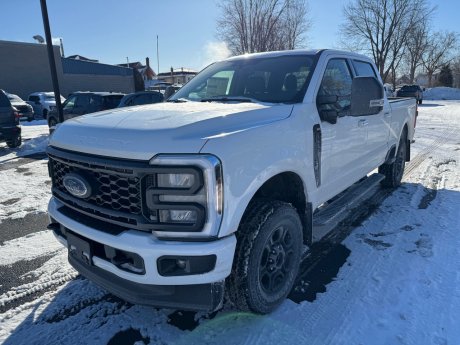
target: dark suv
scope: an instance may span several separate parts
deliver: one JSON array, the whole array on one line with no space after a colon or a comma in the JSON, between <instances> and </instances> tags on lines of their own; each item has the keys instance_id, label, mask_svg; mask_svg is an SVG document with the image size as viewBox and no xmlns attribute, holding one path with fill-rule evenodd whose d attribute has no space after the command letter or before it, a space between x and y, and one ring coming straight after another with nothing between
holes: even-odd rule
<instances>
[{"instance_id":1,"label":"dark suv","mask_svg":"<svg viewBox=\"0 0 460 345\"><path fill-rule=\"evenodd\" d=\"M403 85L397 92L397 97L409 97L414 98L417 100L418 104L422 104L423 100L423 92L422 88L418 85Z\"/></svg>"},{"instance_id":2,"label":"dark suv","mask_svg":"<svg viewBox=\"0 0 460 345\"><path fill-rule=\"evenodd\" d=\"M100 92L76 92L71 94L63 104L64 121L66 120L83 115L104 110L112 109L117 107L124 95L123 93ZM57 110L52 110L48 116L48 123L49 127L54 127L59 122Z\"/></svg>"},{"instance_id":3,"label":"dark suv","mask_svg":"<svg viewBox=\"0 0 460 345\"><path fill-rule=\"evenodd\" d=\"M139 92L128 94L123 97L118 106L119 107L125 107L139 105L151 104L156 103L163 102L164 98L163 94L159 92L155 91L143 91Z\"/></svg>"},{"instance_id":4,"label":"dark suv","mask_svg":"<svg viewBox=\"0 0 460 345\"><path fill-rule=\"evenodd\" d=\"M12 105L6 94L3 90L0 90L0 141L6 141L7 145L11 148L19 147L22 141L21 136L21 128L19 125L19 114L16 110Z\"/></svg>"}]
</instances>

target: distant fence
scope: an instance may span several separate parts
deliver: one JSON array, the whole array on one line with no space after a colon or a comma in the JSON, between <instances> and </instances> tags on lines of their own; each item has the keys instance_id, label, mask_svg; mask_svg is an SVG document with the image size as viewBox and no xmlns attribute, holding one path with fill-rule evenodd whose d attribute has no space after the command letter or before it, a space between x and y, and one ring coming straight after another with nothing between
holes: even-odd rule
<instances>
[{"instance_id":1,"label":"distant fence","mask_svg":"<svg viewBox=\"0 0 460 345\"><path fill-rule=\"evenodd\" d=\"M62 64L63 72L69 74L87 74L104 75L127 76L132 76L134 71L130 68L118 66L109 65L97 63L65 58L61 58Z\"/></svg>"}]
</instances>

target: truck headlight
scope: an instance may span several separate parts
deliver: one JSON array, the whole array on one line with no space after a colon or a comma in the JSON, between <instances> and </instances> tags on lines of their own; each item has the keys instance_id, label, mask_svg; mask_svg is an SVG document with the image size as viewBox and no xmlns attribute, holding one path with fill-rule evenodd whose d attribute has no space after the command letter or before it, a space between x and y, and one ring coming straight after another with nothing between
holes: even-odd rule
<instances>
[{"instance_id":1,"label":"truck headlight","mask_svg":"<svg viewBox=\"0 0 460 345\"><path fill-rule=\"evenodd\" d=\"M210 155L158 155L150 161L154 173L145 185L145 202L148 214L143 214L155 224L153 233L161 238L172 237L177 238L204 237L217 236L222 216L223 205L222 186L222 169L220 161L214 156Z\"/></svg>"},{"instance_id":2,"label":"truck headlight","mask_svg":"<svg viewBox=\"0 0 460 345\"><path fill-rule=\"evenodd\" d=\"M195 176L192 174L158 174L157 179L158 183L158 187L163 188L189 188L193 186L195 182Z\"/></svg>"}]
</instances>

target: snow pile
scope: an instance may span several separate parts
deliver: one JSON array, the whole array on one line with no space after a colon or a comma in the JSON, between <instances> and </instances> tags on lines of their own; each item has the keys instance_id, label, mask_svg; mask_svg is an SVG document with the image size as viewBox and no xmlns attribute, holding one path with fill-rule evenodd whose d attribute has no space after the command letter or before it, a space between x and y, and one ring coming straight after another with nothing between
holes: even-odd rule
<instances>
[{"instance_id":1,"label":"snow pile","mask_svg":"<svg viewBox=\"0 0 460 345\"><path fill-rule=\"evenodd\" d=\"M423 95L424 99L431 100L460 100L460 89L447 87L437 87L426 90Z\"/></svg>"},{"instance_id":2,"label":"snow pile","mask_svg":"<svg viewBox=\"0 0 460 345\"><path fill-rule=\"evenodd\" d=\"M45 152L46 148L48 145L48 135L41 135L41 136L25 141L22 146L21 146L17 152L17 156L25 156L41 152Z\"/></svg>"},{"instance_id":3,"label":"snow pile","mask_svg":"<svg viewBox=\"0 0 460 345\"><path fill-rule=\"evenodd\" d=\"M6 146L6 143L0 143L0 164L4 162L11 161L18 157L27 156L39 153L44 153L48 144L49 130L45 120L39 120L41 121L21 122L22 130L21 137L22 135L22 144L19 148L11 149Z\"/></svg>"},{"instance_id":4,"label":"snow pile","mask_svg":"<svg viewBox=\"0 0 460 345\"><path fill-rule=\"evenodd\" d=\"M2 192L0 196L0 224L4 218L20 218L24 217L29 213L45 212L47 208L47 204L50 197L51 182L48 173L47 160L37 160L29 162L23 162L26 164L15 164L13 169L0 169L2 186L1 188ZM7 167L18 160L15 160L4 163Z\"/></svg>"}]
</instances>

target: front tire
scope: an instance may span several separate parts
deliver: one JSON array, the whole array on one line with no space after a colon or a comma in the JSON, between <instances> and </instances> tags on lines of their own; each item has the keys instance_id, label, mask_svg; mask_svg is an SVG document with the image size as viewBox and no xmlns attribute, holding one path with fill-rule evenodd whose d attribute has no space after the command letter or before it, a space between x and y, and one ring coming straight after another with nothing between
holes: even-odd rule
<instances>
[{"instance_id":1,"label":"front tire","mask_svg":"<svg viewBox=\"0 0 460 345\"><path fill-rule=\"evenodd\" d=\"M48 114L48 110L46 109L45 108L42 112L43 119L47 119Z\"/></svg>"},{"instance_id":2,"label":"front tire","mask_svg":"<svg viewBox=\"0 0 460 345\"><path fill-rule=\"evenodd\" d=\"M302 225L298 214L294 207L287 203L269 200L265 201L258 200L253 202L244 216L237 233L237 246L231 275L226 282L227 295L232 304L241 311L249 311L260 314L270 313L282 303L290 292L294 284L300 265L303 240Z\"/></svg>"},{"instance_id":3,"label":"front tire","mask_svg":"<svg viewBox=\"0 0 460 345\"><path fill-rule=\"evenodd\" d=\"M399 186L403 177L406 159L406 144L407 146L406 134L404 133L401 138L398 146L395 159L393 163L389 164L383 164L379 167L378 172L386 176L382 182L382 186L389 188L395 188Z\"/></svg>"},{"instance_id":4,"label":"front tire","mask_svg":"<svg viewBox=\"0 0 460 345\"><path fill-rule=\"evenodd\" d=\"M421 105L423 101L421 98L418 102L419 105Z\"/></svg>"}]
</instances>

